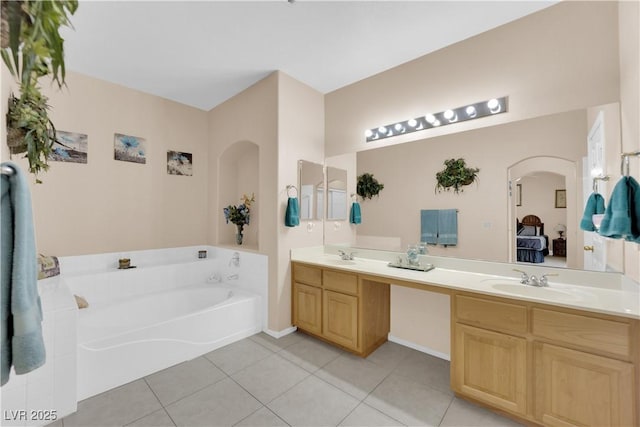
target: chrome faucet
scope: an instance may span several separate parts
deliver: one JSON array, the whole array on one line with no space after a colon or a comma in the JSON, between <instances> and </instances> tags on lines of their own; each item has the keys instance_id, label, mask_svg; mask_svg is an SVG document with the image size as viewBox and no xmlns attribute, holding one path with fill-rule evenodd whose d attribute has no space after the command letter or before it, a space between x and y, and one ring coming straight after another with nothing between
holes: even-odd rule
<instances>
[{"instance_id":1,"label":"chrome faucet","mask_svg":"<svg viewBox=\"0 0 640 427\"><path fill-rule=\"evenodd\" d=\"M513 269L513 270L522 274L520 281L521 285L522 284L528 285L536 287L548 287L548 276L558 276L558 273L547 273L543 274L540 278L534 275L529 276L526 272L517 269Z\"/></svg>"},{"instance_id":2,"label":"chrome faucet","mask_svg":"<svg viewBox=\"0 0 640 427\"><path fill-rule=\"evenodd\" d=\"M521 273L520 283L523 284L528 284L529 282L529 277L527 273L521 270L515 269L512 270L519 273Z\"/></svg>"},{"instance_id":3,"label":"chrome faucet","mask_svg":"<svg viewBox=\"0 0 640 427\"><path fill-rule=\"evenodd\" d=\"M240 256L238 252L234 252L229 262L229 266L232 266L239 267L240 263Z\"/></svg>"},{"instance_id":4,"label":"chrome faucet","mask_svg":"<svg viewBox=\"0 0 640 427\"><path fill-rule=\"evenodd\" d=\"M238 280L239 276L238 274L231 274L226 277L227 280Z\"/></svg>"},{"instance_id":5,"label":"chrome faucet","mask_svg":"<svg viewBox=\"0 0 640 427\"><path fill-rule=\"evenodd\" d=\"M353 260L354 258L355 252L347 253L346 252L342 250L338 250L339 255L342 260Z\"/></svg>"}]
</instances>

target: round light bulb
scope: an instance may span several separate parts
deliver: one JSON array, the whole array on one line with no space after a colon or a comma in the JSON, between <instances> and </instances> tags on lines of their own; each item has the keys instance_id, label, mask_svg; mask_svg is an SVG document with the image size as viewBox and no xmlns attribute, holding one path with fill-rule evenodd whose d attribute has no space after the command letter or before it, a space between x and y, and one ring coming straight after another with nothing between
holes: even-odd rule
<instances>
[{"instance_id":1,"label":"round light bulb","mask_svg":"<svg viewBox=\"0 0 640 427\"><path fill-rule=\"evenodd\" d=\"M400 132L404 130L404 126L400 123L396 123L394 127L396 131Z\"/></svg>"},{"instance_id":2,"label":"round light bulb","mask_svg":"<svg viewBox=\"0 0 640 427\"><path fill-rule=\"evenodd\" d=\"M488 107L492 113L496 113L500 111L500 104L498 100L494 98L488 101L487 104Z\"/></svg>"},{"instance_id":3,"label":"round light bulb","mask_svg":"<svg viewBox=\"0 0 640 427\"><path fill-rule=\"evenodd\" d=\"M468 106L465 111L468 117L475 117L477 113L476 108L473 106Z\"/></svg>"},{"instance_id":4,"label":"round light bulb","mask_svg":"<svg viewBox=\"0 0 640 427\"><path fill-rule=\"evenodd\" d=\"M378 128L378 132L384 135L385 134L387 133L387 128L384 126L382 126Z\"/></svg>"},{"instance_id":5,"label":"round light bulb","mask_svg":"<svg viewBox=\"0 0 640 427\"><path fill-rule=\"evenodd\" d=\"M429 114L425 115L425 120L429 123L433 125L436 120L436 117L432 114Z\"/></svg>"},{"instance_id":6,"label":"round light bulb","mask_svg":"<svg viewBox=\"0 0 640 427\"><path fill-rule=\"evenodd\" d=\"M455 112L453 110L449 109L444 112L444 117L448 120L450 120L455 117Z\"/></svg>"},{"instance_id":7,"label":"round light bulb","mask_svg":"<svg viewBox=\"0 0 640 427\"><path fill-rule=\"evenodd\" d=\"M414 128L416 127L418 123L416 119L410 119L407 124L411 127Z\"/></svg>"},{"instance_id":8,"label":"round light bulb","mask_svg":"<svg viewBox=\"0 0 640 427\"><path fill-rule=\"evenodd\" d=\"M367 138L371 138L373 135L373 131L371 129L367 129L365 132L365 137Z\"/></svg>"}]
</instances>

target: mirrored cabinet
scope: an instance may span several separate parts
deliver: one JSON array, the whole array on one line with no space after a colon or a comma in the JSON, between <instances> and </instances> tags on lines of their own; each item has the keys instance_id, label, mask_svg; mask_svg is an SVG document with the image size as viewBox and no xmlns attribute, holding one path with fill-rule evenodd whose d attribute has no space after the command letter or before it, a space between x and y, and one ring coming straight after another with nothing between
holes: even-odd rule
<instances>
[{"instance_id":1,"label":"mirrored cabinet","mask_svg":"<svg viewBox=\"0 0 640 427\"><path fill-rule=\"evenodd\" d=\"M303 160L299 160L299 165L299 211L301 220L322 220L324 209L324 169L323 165Z\"/></svg>"}]
</instances>

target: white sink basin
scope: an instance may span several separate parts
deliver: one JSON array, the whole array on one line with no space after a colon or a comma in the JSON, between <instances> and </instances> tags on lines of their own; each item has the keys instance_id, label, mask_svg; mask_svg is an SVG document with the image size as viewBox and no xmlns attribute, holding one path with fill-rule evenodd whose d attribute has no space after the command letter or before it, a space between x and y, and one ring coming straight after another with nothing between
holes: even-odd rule
<instances>
[{"instance_id":1,"label":"white sink basin","mask_svg":"<svg viewBox=\"0 0 640 427\"><path fill-rule=\"evenodd\" d=\"M498 281L494 281L491 285L492 288L498 291L521 296L547 298L556 300L575 301L582 299L581 295L565 290L559 289L552 287L538 287L505 281L504 282Z\"/></svg>"},{"instance_id":2,"label":"white sink basin","mask_svg":"<svg viewBox=\"0 0 640 427\"><path fill-rule=\"evenodd\" d=\"M354 265L357 263L356 262L352 260L348 260L336 259L330 258L332 259L324 259L323 262L327 264L336 265Z\"/></svg>"}]
</instances>

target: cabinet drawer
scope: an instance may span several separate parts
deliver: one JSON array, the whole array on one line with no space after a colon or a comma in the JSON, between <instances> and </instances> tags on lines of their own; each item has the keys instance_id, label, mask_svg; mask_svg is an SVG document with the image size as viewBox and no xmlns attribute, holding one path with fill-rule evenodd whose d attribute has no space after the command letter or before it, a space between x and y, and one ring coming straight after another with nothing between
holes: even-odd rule
<instances>
[{"instance_id":1,"label":"cabinet drawer","mask_svg":"<svg viewBox=\"0 0 640 427\"><path fill-rule=\"evenodd\" d=\"M524 306L484 299L457 295L455 300L456 304L455 310L456 320L496 330L524 334L527 332L527 308Z\"/></svg>"},{"instance_id":2,"label":"cabinet drawer","mask_svg":"<svg viewBox=\"0 0 640 427\"><path fill-rule=\"evenodd\" d=\"M356 275L327 270L323 270L323 288L356 295L358 294L358 280Z\"/></svg>"},{"instance_id":3,"label":"cabinet drawer","mask_svg":"<svg viewBox=\"0 0 640 427\"><path fill-rule=\"evenodd\" d=\"M594 350L600 353L607 353L621 356L628 360L630 359L631 345L630 339L631 325L627 323L608 320L535 308L532 312L532 331L534 335L562 343L575 345L590 350Z\"/></svg>"},{"instance_id":4,"label":"cabinet drawer","mask_svg":"<svg viewBox=\"0 0 640 427\"><path fill-rule=\"evenodd\" d=\"M322 270L318 268L297 264L293 264L293 275L294 281L304 283L315 286L321 286L322 280Z\"/></svg>"}]
</instances>

